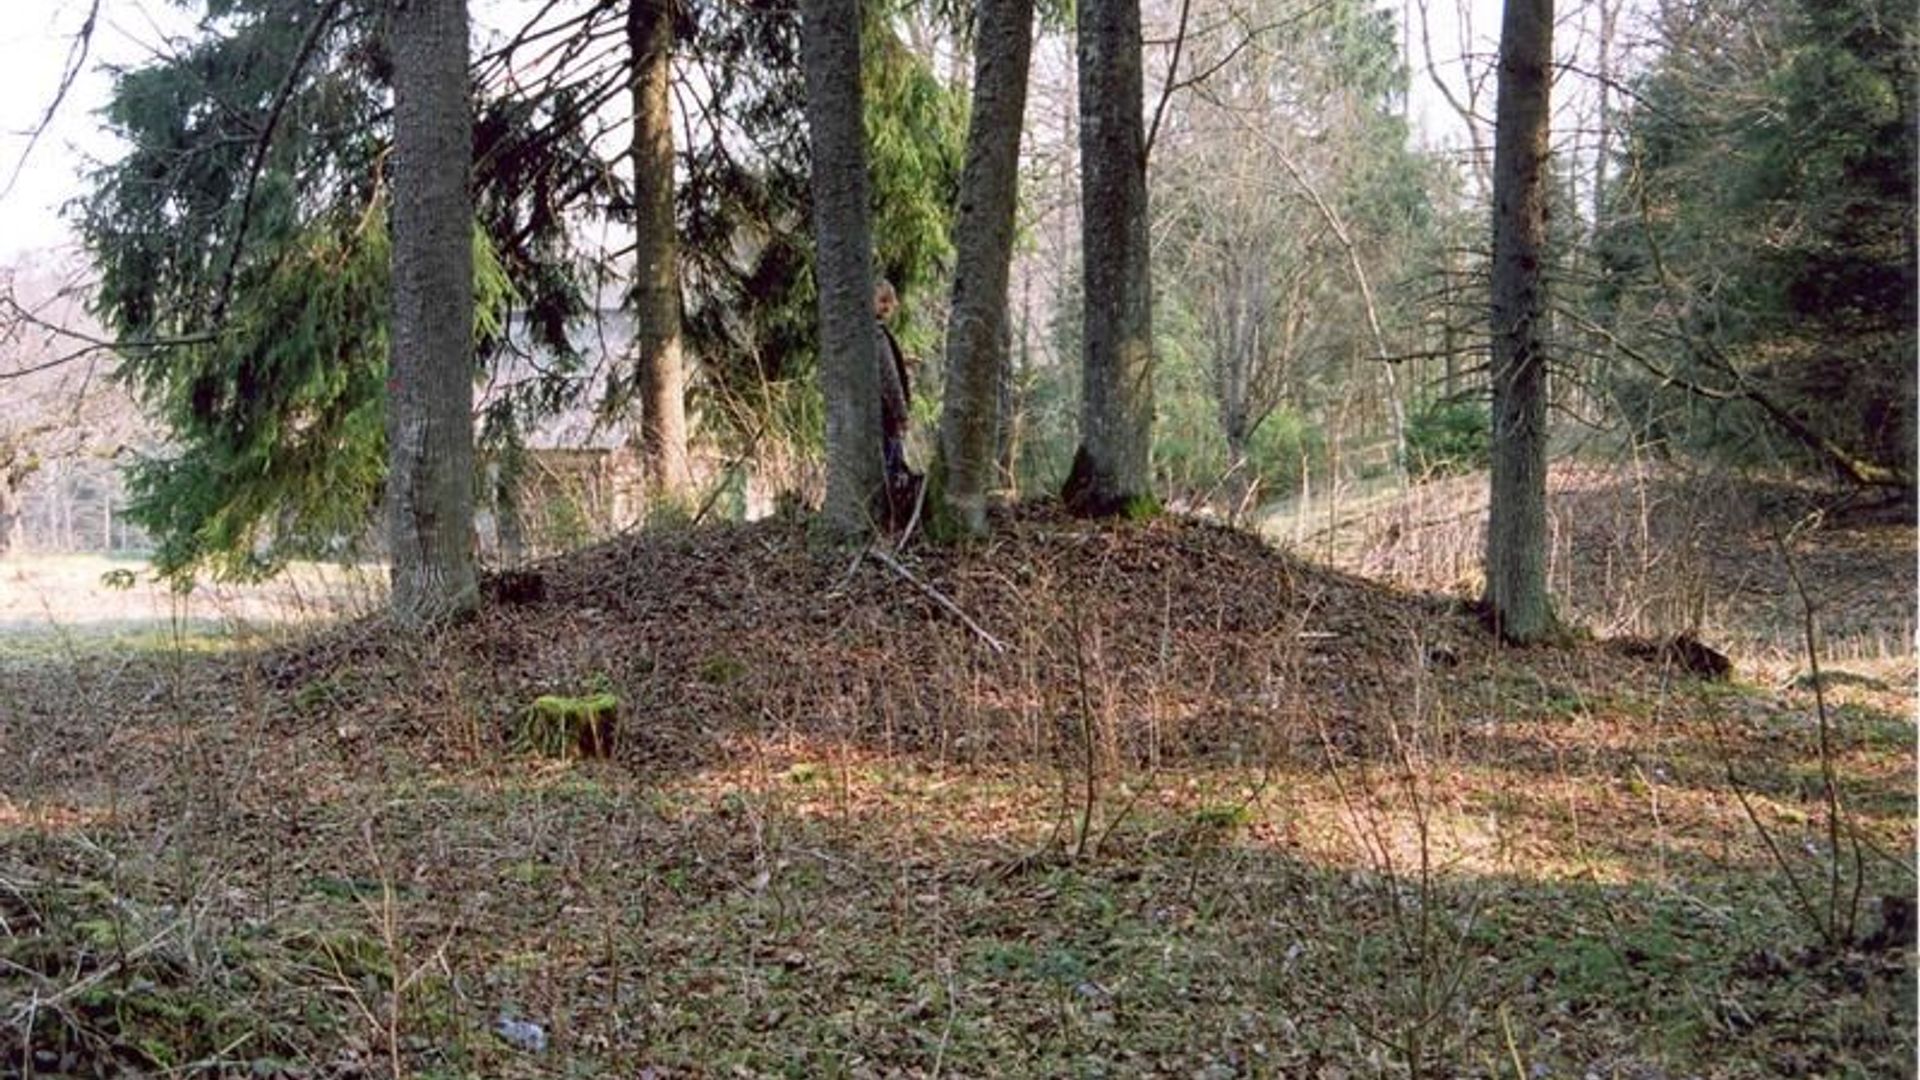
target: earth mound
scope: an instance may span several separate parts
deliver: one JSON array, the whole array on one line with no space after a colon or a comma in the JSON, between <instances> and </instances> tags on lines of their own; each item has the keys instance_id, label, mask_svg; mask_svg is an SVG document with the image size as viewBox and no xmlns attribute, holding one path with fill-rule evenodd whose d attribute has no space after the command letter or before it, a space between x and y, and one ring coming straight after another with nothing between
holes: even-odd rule
<instances>
[{"instance_id":1,"label":"earth mound","mask_svg":"<svg viewBox=\"0 0 1920 1080\"><path fill-rule=\"evenodd\" d=\"M456 716L498 738L539 696L612 691L621 703L616 756L634 763L696 759L737 734L833 738L953 760L1042 755L1090 743L1131 762L1244 750L1253 733L1280 730L1317 750L1328 731L1365 733L1380 710L1404 707L1417 680L1476 678L1497 650L1461 605L1442 597L1400 592L1303 562L1247 533L1173 515L1138 524L1082 521L1048 505L998 511L990 538L973 544L829 552L811 541L803 523L776 521L633 533L498 580L475 617L422 643L369 624L347 626L265 658L266 672L303 717L353 725L412 725L428 736ZM1618 655L1585 649L1584 665L1632 663Z\"/></svg>"}]
</instances>

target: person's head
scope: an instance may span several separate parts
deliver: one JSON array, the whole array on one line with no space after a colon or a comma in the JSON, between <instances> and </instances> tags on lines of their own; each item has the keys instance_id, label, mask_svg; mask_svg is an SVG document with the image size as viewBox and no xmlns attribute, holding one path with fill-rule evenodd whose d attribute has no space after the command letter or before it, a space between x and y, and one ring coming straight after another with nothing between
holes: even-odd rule
<instances>
[{"instance_id":1,"label":"person's head","mask_svg":"<svg viewBox=\"0 0 1920 1080\"><path fill-rule=\"evenodd\" d=\"M874 294L874 310L877 317L883 321L890 320L899 308L899 300L893 285L885 279L876 279Z\"/></svg>"}]
</instances>

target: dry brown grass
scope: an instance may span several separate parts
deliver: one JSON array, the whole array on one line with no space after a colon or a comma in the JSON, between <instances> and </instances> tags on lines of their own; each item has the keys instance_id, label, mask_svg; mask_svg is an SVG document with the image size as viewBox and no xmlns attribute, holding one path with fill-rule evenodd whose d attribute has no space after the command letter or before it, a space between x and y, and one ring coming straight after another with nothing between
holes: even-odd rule
<instances>
[{"instance_id":1,"label":"dry brown grass","mask_svg":"<svg viewBox=\"0 0 1920 1080\"><path fill-rule=\"evenodd\" d=\"M1563 618L1602 637L1695 634L1753 666L1790 667L1803 662L1799 626L1802 606L1787 566L1790 557L1804 569L1822 625L1825 656L1838 662L1898 661L1913 654L1915 641L1915 526L1913 506L1794 482L1689 474L1648 462L1631 468L1557 465L1549 476L1550 586ZM1487 492L1484 475L1451 478L1359 502L1301 541L1303 549L1364 577L1403 588L1470 597L1479 593Z\"/></svg>"}]
</instances>

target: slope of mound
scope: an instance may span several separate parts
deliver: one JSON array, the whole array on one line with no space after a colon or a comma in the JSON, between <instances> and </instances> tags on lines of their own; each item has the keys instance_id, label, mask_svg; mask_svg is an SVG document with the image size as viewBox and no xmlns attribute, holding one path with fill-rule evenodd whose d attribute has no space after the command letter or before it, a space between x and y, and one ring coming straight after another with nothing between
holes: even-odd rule
<instances>
[{"instance_id":1,"label":"slope of mound","mask_svg":"<svg viewBox=\"0 0 1920 1080\"><path fill-rule=\"evenodd\" d=\"M1107 751L1136 760L1233 747L1249 712L1294 714L1349 731L1370 706L1423 674L1445 675L1491 647L1470 621L1445 601L1398 593L1300 562L1248 534L1175 517L1142 524L1090 524L1045 508L1019 508L998 516L991 539L965 547L826 553L810 545L804 526L782 521L630 535L541 566L539 596L522 603L491 602L478 616L422 649L368 626L349 627L268 661L268 672L304 709L379 724L476 713L504 726L536 696L612 688L622 703L622 758L679 758L740 730L828 736L955 757L1045 752L1060 732L1078 739L1083 721Z\"/></svg>"}]
</instances>

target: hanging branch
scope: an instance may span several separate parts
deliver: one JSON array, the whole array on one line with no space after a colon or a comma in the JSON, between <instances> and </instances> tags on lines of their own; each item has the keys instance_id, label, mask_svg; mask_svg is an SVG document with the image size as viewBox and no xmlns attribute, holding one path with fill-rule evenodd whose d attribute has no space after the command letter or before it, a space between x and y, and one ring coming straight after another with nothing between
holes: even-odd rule
<instances>
[{"instance_id":1,"label":"hanging branch","mask_svg":"<svg viewBox=\"0 0 1920 1080\"><path fill-rule=\"evenodd\" d=\"M207 332L133 341L119 341L90 334L51 321L25 307L9 290L0 296L0 324L33 327L78 344L76 348L43 361L24 366L0 371L0 383L23 378L108 352L132 351L204 344L218 339L218 333Z\"/></svg>"},{"instance_id":2,"label":"hanging branch","mask_svg":"<svg viewBox=\"0 0 1920 1080\"><path fill-rule=\"evenodd\" d=\"M1557 304L1553 310L1580 329L1594 335L1663 384L1704 400L1719 402L1745 401L1761 409L1779 428L1824 459L1859 486L1909 488L1915 486L1912 474L1855 456L1750 382L1721 354L1709 344L1682 337L1698 357L1708 360L1735 383L1730 389L1715 388L1677 374L1579 312Z\"/></svg>"},{"instance_id":3,"label":"hanging branch","mask_svg":"<svg viewBox=\"0 0 1920 1080\"><path fill-rule=\"evenodd\" d=\"M1192 0L1181 0L1181 6L1162 92L1156 104L1153 116L1145 137L1141 155L1143 164L1151 158L1152 149L1169 102L1176 89L1175 78L1186 40Z\"/></svg>"},{"instance_id":4,"label":"hanging branch","mask_svg":"<svg viewBox=\"0 0 1920 1080\"><path fill-rule=\"evenodd\" d=\"M1693 333L1676 318L1671 324L1674 337L1694 356L1728 380L1729 389L1717 389L1680 375L1622 341L1616 334L1576 312L1555 308L1582 329L1598 337L1666 385L1707 400L1722 401L1743 400L1757 407L1781 430L1836 468L1854 483L1864 487L1913 488L1916 482L1913 473L1857 456L1754 384L1716 343ZM1641 240L1645 243L1655 281L1668 299L1684 306L1685 292L1666 261L1665 252L1653 223L1654 215L1644 181L1633 184ZM1637 146L1633 154L1636 174L1640 165Z\"/></svg>"},{"instance_id":5,"label":"hanging branch","mask_svg":"<svg viewBox=\"0 0 1920 1080\"><path fill-rule=\"evenodd\" d=\"M252 213L255 194L280 119L307 65L327 30L331 29L344 0L327 0L300 45L293 61L271 101L265 122L256 138L241 201L238 221L212 311L210 322L217 325L222 319L230 298Z\"/></svg>"}]
</instances>

